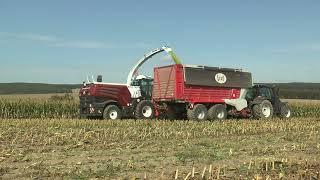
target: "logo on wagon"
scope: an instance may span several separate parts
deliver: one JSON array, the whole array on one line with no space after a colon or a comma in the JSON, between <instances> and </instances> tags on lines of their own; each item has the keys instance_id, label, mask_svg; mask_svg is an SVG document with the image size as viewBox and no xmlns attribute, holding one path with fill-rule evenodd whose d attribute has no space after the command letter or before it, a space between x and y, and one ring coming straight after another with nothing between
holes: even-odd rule
<instances>
[{"instance_id":1,"label":"logo on wagon","mask_svg":"<svg viewBox=\"0 0 320 180\"><path fill-rule=\"evenodd\" d=\"M218 83L222 84L226 83L227 79L225 75L222 73L218 73L215 75L215 79Z\"/></svg>"}]
</instances>

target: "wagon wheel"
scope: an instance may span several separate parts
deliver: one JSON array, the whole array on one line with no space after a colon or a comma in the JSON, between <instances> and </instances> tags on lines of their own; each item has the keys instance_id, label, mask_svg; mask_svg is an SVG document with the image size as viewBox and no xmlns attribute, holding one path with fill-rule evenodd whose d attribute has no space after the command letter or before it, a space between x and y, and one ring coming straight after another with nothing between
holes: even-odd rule
<instances>
[{"instance_id":1,"label":"wagon wheel","mask_svg":"<svg viewBox=\"0 0 320 180\"><path fill-rule=\"evenodd\" d=\"M195 105L193 109L188 109L187 112L187 116L189 120L193 120L202 121L206 120L208 116L208 112L206 106L202 104L199 104Z\"/></svg>"},{"instance_id":2,"label":"wagon wheel","mask_svg":"<svg viewBox=\"0 0 320 180\"><path fill-rule=\"evenodd\" d=\"M150 100L144 100L140 102L139 102L136 107L135 113L135 117L138 119L154 119L155 117L155 108L153 104Z\"/></svg>"},{"instance_id":3,"label":"wagon wheel","mask_svg":"<svg viewBox=\"0 0 320 180\"><path fill-rule=\"evenodd\" d=\"M222 104L217 104L213 106L208 110L208 116L210 120L223 120L227 118L227 111L224 105Z\"/></svg>"}]
</instances>

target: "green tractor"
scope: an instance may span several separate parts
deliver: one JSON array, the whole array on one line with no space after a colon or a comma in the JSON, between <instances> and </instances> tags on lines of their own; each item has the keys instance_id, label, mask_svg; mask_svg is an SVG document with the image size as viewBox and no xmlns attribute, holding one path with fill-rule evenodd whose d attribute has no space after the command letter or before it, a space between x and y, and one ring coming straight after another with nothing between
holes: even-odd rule
<instances>
[{"instance_id":1,"label":"green tractor","mask_svg":"<svg viewBox=\"0 0 320 180\"><path fill-rule=\"evenodd\" d=\"M277 116L281 118L290 118L292 114L287 102L282 102L279 97L279 88L274 86L262 85L255 85L251 88L250 88L246 94L246 99L248 103L248 107L252 110L252 114L254 118L260 119L264 119L271 118L274 116Z\"/></svg>"}]
</instances>

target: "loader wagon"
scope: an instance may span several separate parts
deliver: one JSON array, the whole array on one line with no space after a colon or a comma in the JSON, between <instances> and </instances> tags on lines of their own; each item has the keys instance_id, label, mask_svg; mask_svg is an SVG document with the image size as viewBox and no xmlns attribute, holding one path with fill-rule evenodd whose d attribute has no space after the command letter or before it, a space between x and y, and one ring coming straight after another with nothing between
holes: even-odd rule
<instances>
[{"instance_id":1,"label":"loader wagon","mask_svg":"<svg viewBox=\"0 0 320 180\"><path fill-rule=\"evenodd\" d=\"M227 106L233 106L244 101L243 95L248 88L252 87L252 80L251 73L242 71L241 69L235 69L214 67L185 65L178 64L167 66L154 68L154 77L152 97L155 104L159 107L166 108L165 112L169 118L182 118L179 116L184 115L190 119L197 119L201 120L209 118L210 119L217 119L215 118L224 119L227 115Z\"/></svg>"}]
</instances>

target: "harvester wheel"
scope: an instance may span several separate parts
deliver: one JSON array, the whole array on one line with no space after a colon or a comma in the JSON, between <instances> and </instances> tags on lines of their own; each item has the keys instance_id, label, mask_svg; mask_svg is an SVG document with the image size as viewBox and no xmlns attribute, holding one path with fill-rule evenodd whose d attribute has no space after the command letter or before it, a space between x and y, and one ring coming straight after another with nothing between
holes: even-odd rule
<instances>
[{"instance_id":1,"label":"harvester wheel","mask_svg":"<svg viewBox=\"0 0 320 180\"><path fill-rule=\"evenodd\" d=\"M196 104L193 109L188 109L187 112L187 116L189 120L194 120L201 121L206 120L208 116L208 112L206 106L202 104Z\"/></svg>"},{"instance_id":2,"label":"harvester wheel","mask_svg":"<svg viewBox=\"0 0 320 180\"><path fill-rule=\"evenodd\" d=\"M135 117L138 119L154 119L155 117L155 108L153 104L150 100L144 100L140 102L137 105L135 112Z\"/></svg>"},{"instance_id":3,"label":"harvester wheel","mask_svg":"<svg viewBox=\"0 0 320 180\"><path fill-rule=\"evenodd\" d=\"M253 116L258 119L268 119L273 117L273 107L270 101L266 100L263 100L261 103L257 104L256 103L253 107Z\"/></svg>"},{"instance_id":4,"label":"harvester wheel","mask_svg":"<svg viewBox=\"0 0 320 180\"><path fill-rule=\"evenodd\" d=\"M117 119L121 119L122 115L121 111L119 107L115 105L109 105L105 107L103 114L103 119L113 119L111 120Z\"/></svg>"},{"instance_id":5,"label":"harvester wheel","mask_svg":"<svg viewBox=\"0 0 320 180\"><path fill-rule=\"evenodd\" d=\"M291 115L291 111L287 104L283 104L280 108L280 117L283 118L290 118L292 114Z\"/></svg>"},{"instance_id":6,"label":"harvester wheel","mask_svg":"<svg viewBox=\"0 0 320 180\"><path fill-rule=\"evenodd\" d=\"M208 110L208 118L211 120L223 120L227 118L227 111L224 105L222 104L217 104L213 106Z\"/></svg>"}]
</instances>

